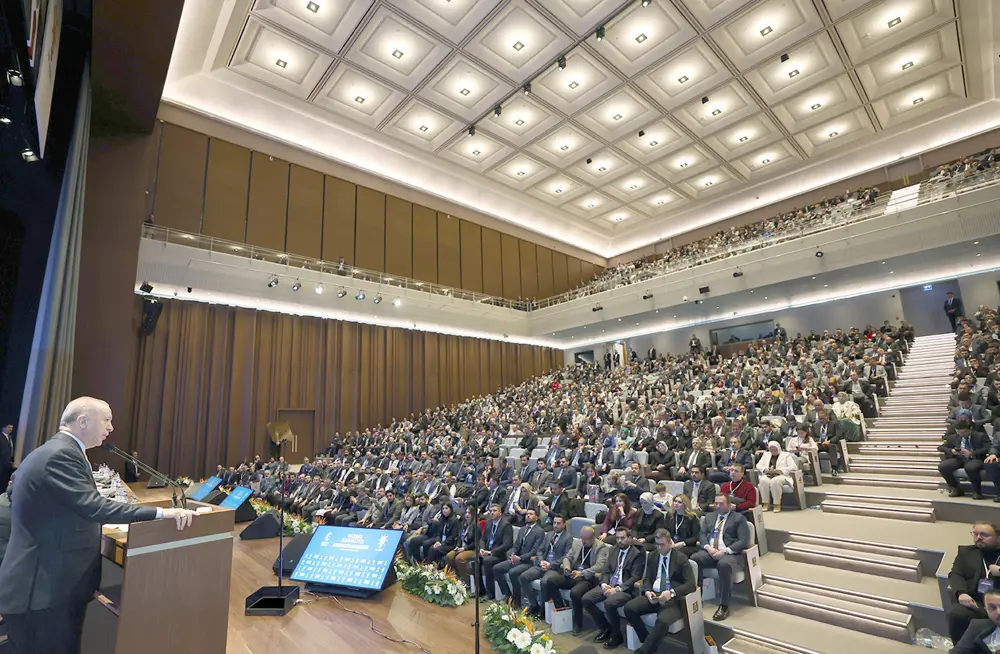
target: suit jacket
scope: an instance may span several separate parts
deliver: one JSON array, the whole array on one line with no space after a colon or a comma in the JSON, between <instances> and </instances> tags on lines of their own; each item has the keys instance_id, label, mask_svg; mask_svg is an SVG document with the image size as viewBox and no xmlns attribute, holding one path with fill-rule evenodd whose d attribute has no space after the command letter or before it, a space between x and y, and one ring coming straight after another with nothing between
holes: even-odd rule
<instances>
[{"instance_id":1,"label":"suit jacket","mask_svg":"<svg viewBox=\"0 0 1000 654\"><path fill-rule=\"evenodd\" d=\"M552 473L547 470L541 471L536 470L531 476L531 482L532 489L536 492L541 491L550 486L552 481Z\"/></svg>"},{"instance_id":2,"label":"suit jacket","mask_svg":"<svg viewBox=\"0 0 1000 654\"><path fill-rule=\"evenodd\" d=\"M828 421L826 433L827 440L833 443L839 442L840 438L839 425L839 421ZM822 430L819 422L817 422L812 424L810 431L813 439L817 444L822 442L821 434Z\"/></svg>"},{"instance_id":3,"label":"suit jacket","mask_svg":"<svg viewBox=\"0 0 1000 654\"><path fill-rule=\"evenodd\" d=\"M667 568L671 587L678 598L688 595L696 590L696 580L688 561L688 557L676 549L671 552ZM658 550L653 550L646 555L644 576L642 580L641 593L652 591L658 575L658 570L660 563L660 554Z\"/></svg>"},{"instance_id":4,"label":"suit jacket","mask_svg":"<svg viewBox=\"0 0 1000 654\"><path fill-rule=\"evenodd\" d=\"M608 555L613 546L595 539L593 548L587 551L589 558L588 562L590 565L581 571L584 579L593 580L598 578L607 565ZM569 571L580 569L581 561L585 549L580 539L574 539L573 546L562 563L562 568L568 575Z\"/></svg>"},{"instance_id":5,"label":"suit jacket","mask_svg":"<svg viewBox=\"0 0 1000 654\"><path fill-rule=\"evenodd\" d=\"M554 494L548 501L544 502L548 508L548 513L544 520L545 524L544 526L547 530L556 516L562 516L564 522L568 522L571 516L570 507L571 499L565 491L559 496L557 501ZM556 507L551 508L554 501Z\"/></svg>"},{"instance_id":6,"label":"suit jacket","mask_svg":"<svg viewBox=\"0 0 1000 654\"><path fill-rule=\"evenodd\" d=\"M13 441L4 435L0 433L0 473L9 470L13 467L12 458L13 460ZM6 488L0 489L0 493L6 492Z\"/></svg>"},{"instance_id":7,"label":"suit jacket","mask_svg":"<svg viewBox=\"0 0 1000 654\"><path fill-rule=\"evenodd\" d=\"M491 556L501 560L506 558L508 552L512 548L514 540L513 527L505 518L502 517L497 524L496 533L491 549L490 544L490 538L493 533L493 520L487 521L479 546L480 549L489 550Z\"/></svg>"},{"instance_id":8,"label":"suit jacket","mask_svg":"<svg viewBox=\"0 0 1000 654\"><path fill-rule=\"evenodd\" d=\"M992 621L988 619L974 619L958 643L957 642L948 654L993 654L993 650L986 645L985 640L996 628Z\"/></svg>"},{"instance_id":9,"label":"suit jacket","mask_svg":"<svg viewBox=\"0 0 1000 654\"><path fill-rule=\"evenodd\" d=\"M734 453L729 449L724 450L719 457L718 466L721 469L734 464L742 464L746 470L752 468L754 464L753 459L753 452L741 448Z\"/></svg>"},{"instance_id":10,"label":"suit jacket","mask_svg":"<svg viewBox=\"0 0 1000 654\"><path fill-rule=\"evenodd\" d=\"M695 465L703 466L706 469L710 468L712 464L712 456L708 451L700 450L695 459ZM679 460L680 466L687 468L694 450L689 450L680 455Z\"/></svg>"},{"instance_id":11,"label":"suit jacket","mask_svg":"<svg viewBox=\"0 0 1000 654\"><path fill-rule=\"evenodd\" d=\"M733 554L739 554L750 545L750 527L745 517L735 510L731 510L726 519L720 544L720 549L729 548ZM704 516L701 522L700 545L703 546L711 544L712 536L718 516L714 511Z\"/></svg>"},{"instance_id":12,"label":"suit jacket","mask_svg":"<svg viewBox=\"0 0 1000 654\"><path fill-rule=\"evenodd\" d=\"M703 479L699 487L697 497L692 497L694 485L693 480L684 481L683 492L704 512L711 511L717 491L715 484L707 479Z\"/></svg>"},{"instance_id":13,"label":"suit jacket","mask_svg":"<svg viewBox=\"0 0 1000 654\"><path fill-rule=\"evenodd\" d=\"M507 491L499 487L493 491L488 488L484 489L485 493L481 498L483 502L480 508L483 513L488 513L490 504L498 504L502 509L506 508L506 503L508 496Z\"/></svg>"},{"instance_id":14,"label":"suit jacket","mask_svg":"<svg viewBox=\"0 0 1000 654\"><path fill-rule=\"evenodd\" d=\"M970 430L969 438L970 442L970 450L973 452L969 459L984 459L991 445L991 440L982 432ZM943 443L937 449L948 457L960 457L958 451L961 445L961 438L957 432L946 436Z\"/></svg>"},{"instance_id":15,"label":"suit jacket","mask_svg":"<svg viewBox=\"0 0 1000 654\"><path fill-rule=\"evenodd\" d=\"M10 536L12 511L7 500L6 494L0 494L0 565L5 555Z\"/></svg>"},{"instance_id":16,"label":"suit jacket","mask_svg":"<svg viewBox=\"0 0 1000 654\"><path fill-rule=\"evenodd\" d=\"M951 316L960 317L964 316L964 305L962 299L958 297L953 297L950 307L947 300L944 303L943 308L946 313Z\"/></svg>"},{"instance_id":17,"label":"suit jacket","mask_svg":"<svg viewBox=\"0 0 1000 654\"><path fill-rule=\"evenodd\" d=\"M99 585L101 569L100 539L102 523L126 523L156 519L156 508L115 502L101 497L97 490L90 464L75 439L67 433L59 432L21 461L12 495L12 520L10 540L0 571L0 614L13 614L49 608L62 602L82 603L89 600Z\"/></svg>"},{"instance_id":18,"label":"suit jacket","mask_svg":"<svg viewBox=\"0 0 1000 654\"><path fill-rule=\"evenodd\" d=\"M986 574L983 553L973 545L963 545L958 548L952 568L948 576L949 588L952 593L953 602L957 603L959 595L968 594L981 604L982 598L978 591L978 583ZM994 584L999 583L1000 579L993 577ZM990 557L991 562L996 557Z\"/></svg>"},{"instance_id":19,"label":"suit jacket","mask_svg":"<svg viewBox=\"0 0 1000 654\"><path fill-rule=\"evenodd\" d=\"M541 545L546 534L542 528L537 524L530 526L526 525L519 530L512 546L508 553L511 555L517 555L522 559L522 563L531 563L537 551Z\"/></svg>"},{"instance_id":20,"label":"suit jacket","mask_svg":"<svg viewBox=\"0 0 1000 654\"><path fill-rule=\"evenodd\" d=\"M625 557L622 568L621 580L617 587L634 595L635 583L642 580L645 560L645 550L631 545L626 551ZM607 557L607 564L600 576L600 584L611 584L611 577L617 572L620 553L620 547L609 545L609 551Z\"/></svg>"},{"instance_id":21,"label":"suit jacket","mask_svg":"<svg viewBox=\"0 0 1000 654\"><path fill-rule=\"evenodd\" d=\"M548 555L551 547L553 554L553 565L557 567L566 556L573 544L573 537L566 528L560 534L553 531L547 532L542 543L535 553L534 565L539 568L541 561L547 560Z\"/></svg>"}]
</instances>

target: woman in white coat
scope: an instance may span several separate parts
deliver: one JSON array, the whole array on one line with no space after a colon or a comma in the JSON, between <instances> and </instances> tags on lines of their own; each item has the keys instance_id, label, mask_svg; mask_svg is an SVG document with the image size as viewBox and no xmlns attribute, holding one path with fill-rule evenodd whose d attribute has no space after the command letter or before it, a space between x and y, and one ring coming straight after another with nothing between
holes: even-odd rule
<instances>
[{"instance_id":1,"label":"woman in white coat","mask_svg":"<svg viewBox=\"0 0 1000 654\"><path fill-rule=\"evenodd\" d=\"M780 513L783 487L792 487L792 473L800 468L797 457L781 449L781 444L777 441L771 441L768 445L768 450L761 458L756 467L761 476L758 485L759 500L764 511L770 511L772 503L775 511Z\"/></svg>"}]
</instances>

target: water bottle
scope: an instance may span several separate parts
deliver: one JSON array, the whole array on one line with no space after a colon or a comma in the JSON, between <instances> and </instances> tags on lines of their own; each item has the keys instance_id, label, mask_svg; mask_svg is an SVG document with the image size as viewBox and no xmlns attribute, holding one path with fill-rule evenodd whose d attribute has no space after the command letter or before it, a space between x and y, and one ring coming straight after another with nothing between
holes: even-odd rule
<instances>
[{"instance_id":1,"label":"water bottle","mask_svg":"<svg viewBox=\"0 0 1000 654\"><path fill-rule=\"evenodd\" d=\"M934 647L932 632L926 628L920 628L915 635L914 644L920 646L930 649Z\"/></svg>"}]
</instances>

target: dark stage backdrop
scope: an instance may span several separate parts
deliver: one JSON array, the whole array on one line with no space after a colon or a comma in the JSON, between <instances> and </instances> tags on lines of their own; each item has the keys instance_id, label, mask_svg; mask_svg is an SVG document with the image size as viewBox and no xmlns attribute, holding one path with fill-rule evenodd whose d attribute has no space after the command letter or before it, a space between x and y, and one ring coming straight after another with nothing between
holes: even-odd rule
<instances>
[{"instance_id":1,"label":"dark stage backdrop","mask_svg":"<svg viewBox=\"0 0 1000 654\"><path fill-rule=\"evenodd\" d=\"M120 447L136 450L149 464L171 475L203 476L220 463L227 465L257 453L266 458L270 448L266 424L277 417L279 409L315 409L317 443L325 446L334 432L369 428L435 406L455 403L511 385L562 365L562 353L555 349L184 301L166 301L154 334L140 338L141 298L135 298L134 337L125 406L114 406L116 433L109 439ZM293 462L315 453L300 449Z\"/></svg>"}]
</instances>

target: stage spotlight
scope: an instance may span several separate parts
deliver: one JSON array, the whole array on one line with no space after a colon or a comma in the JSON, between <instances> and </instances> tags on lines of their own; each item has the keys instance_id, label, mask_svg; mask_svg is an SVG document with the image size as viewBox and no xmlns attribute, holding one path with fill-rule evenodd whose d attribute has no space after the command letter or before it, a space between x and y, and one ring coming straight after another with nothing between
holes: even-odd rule
<instances>
[{"instance_id":1,"label":"stage spotlight","mask_svg":"<svg viewBox=\"0 0 1000 654\"><path fill-rule=\"evenodd\" d=\"M401 306L401 301L399 298L395 298L394 300L393 298L392 304L395 308Z\"/></svg>"},{"instance_id":2,"label":"stage spotlight","mask_svg":"<svg viewBox=\"0 0 1000 654\"><path fill-rule=\"evenodd\" d=\"M817 258L821 258L824 256L824 252L820 250L817 250L815 253L815 257Z\"/></svg>"},{"instance_id":3,"label":"stage spotlight","mask_svg":"<svg viewBox=\"0 0 1000 654\"><path fill-rule=\"evenodd\" d=\"M151 293L153 289L153 286L144 280L141 285L139 290L143 293Z\"/></svg>"},{"instance_id":4,"label":"stage spotlight","mask_svg":"<svg viewBox=\"0 0 1000 654\"><path fill-rule=\"evenodd\" d=\"M269 279L267 285L269 288L273 288L278 285L279 281L278 277L277 276L272 274Z\"/></svg>"},{"instance_id":5,"label":"stage spotlight","mask_svg":"<svg viewBox=\"0 0 1000 654\"><path fill-rule=\"evenodd\" d=\"M342 298L346 296L347 292L345 288L341 287L337 292L337 296L338 298Z\"/></svg>"},{"instance_id":6,"label":"stage spotlight","mask_svg":"<svg viewBox=\"0 0 1000 654\"><path fill-rule=\"evenodd\" d=\"M694 301L697 306L698 304L702 304L703 301L699 299Z\"/></svg>"},{"instance_id":7,"label":"stage spotlight","mask_svg":"<svg viewBox=\"0 0 1000 654\"><path fill-rule=\"evenodd\" d=\"M376 305L381 303L382 301L382 296L380 295L378 295L374 298L374 302Z\"/></svg>"},{"instance_id":8,"label":"stage spotlight","mask_svg":"<svg viewBox=\"0 0 1000 654\"><path fill-rule=\"evenodd\" d=\"M293 285L291 286L292 290L296 292L300 290L301 288L301 282L297 279Z\"/></svg>"},{"instance_id":9,"label":"stage spotlight","mask_svg":"<svg viewBox=\"0 0 1000 654\"><path fill-rule=\"evenodd\" d=\"M557 65L559 69L565 69L566 67L566 60L565 56L561 56L557 61Z\"/></svg>"},{"instance_id":10,"label":"stage spotlight","mask_svg":"<svg viewBox=\"0 0 1000 654\"><path fill-rule=\"evenodd\" d=\"M688 302L688 296L684 295L682 299L683 301L684 302Z\"/></svg>"},{"instance_id":11,"label":"stage spotlight","mask_svg":"<svg viewBox=\"0 0 1000 654\"><path fill-rule=\"evenodd\" d=\"M502 112L502 108L501 105L496 105L493 111L495 116L497 117L501 116Z\"/></svg>"},{"instance_id":12,"label":"stage spotlight","mask_svg":"<svg viewBox=\"0 0 1000 654\"><path fill-rule=\"evenodd\" d=\"M643 296L643 300L647 300L652 298L653 296L653 294L651 292L647 291Z\"/></svg>"},{"instance_id":13,"label":"stage spotlight","mask_svg":"<svg viewBox=\"0 0 1000 654\"><path fill-rule=\"evenodd\" d=\"M605 27L601 26L596 29L596 42L602 42L605 36Z\"/></svg>"},{"instance_id":14,"label":"stage spotlight","mask_svg":"<svg viewBox=\"0 0 1000 654\"><path fill-rule=\"evenodd\" d=\"M475 136L476 132L476 130L475 125L471 125L468 129L468 134L471 138L471 136Z\"/></svg>"},{"instance_id":15,"label":"stage spotlight","mask_svg":"<svg viewBox=\"0 0 1000 654\"><path fill-rule=\"evenodd\" d=\"M522 90L525 95L526 95L530 94L531 90L531 84L532 83L528 82L523 85Z\"/></svg>"},{"instance_id":16,"label":"stage spotlight","mask_svg":"<svg viewBox=\"0 0 1000 654\"><path fill-rule=\"evenodd\" d=\"M735 278L739 278L743 276L743 275L742 271L737 270L732 273L732 276Z\"/></svg>"},{"instance_id":17,"label":"stage spotlight","mask_svg":"<svg viewBox=\"0 0 1000 654\"><path fill-rule=\"evenodd\" d=\"M364 290L359 290L357 294L355 295L355 299L359 301L364 300L366 296Z\"/></svg>"},{"instance_id":18,"label":"stage spotlight","mask_svg":"<svg viewBox=\"0 0 1000 654\"><path fill-rule=\"evenodd\" d=\"M592 309L593 312L598 312L603 310L603 307L599 304L595 306Z\"/></svg>"}]
</instances>

